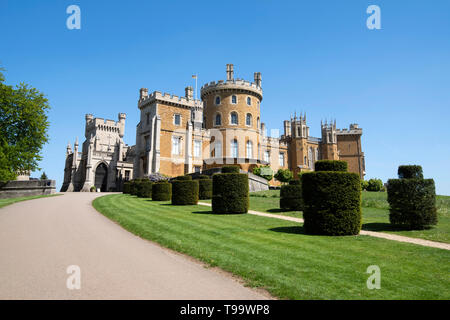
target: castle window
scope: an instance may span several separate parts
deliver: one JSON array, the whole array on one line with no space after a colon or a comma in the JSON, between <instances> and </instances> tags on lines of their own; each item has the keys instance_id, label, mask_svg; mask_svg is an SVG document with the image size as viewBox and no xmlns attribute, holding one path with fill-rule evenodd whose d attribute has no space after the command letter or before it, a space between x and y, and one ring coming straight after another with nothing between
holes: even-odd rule
<instances>
[{"instance_id":1,"label":"castle window","mask_svg":"<svg viewBox=\"0 0 450 320\"><path fill-rule=\"evenodd\" d=\"M313 160L312 149L313 148L309 147L308 152L309 163L308 164L309 168L312 169L313 167Z\"/></svg>"},{"instance_id":2,"label":"castle window","mask_svg":"<svg viewBox=\"0 0 450 320\"><path fill-rule=\"evenodd\" d=\"M237 96L236 95L232 95L231 99L231 103L233 104L237 104Z\"/></svg>"},{"instance_id":3,"label":"castle window","mask_svg":"<svg viewBox=\"0 0 450 320\"><path fill-rule=\"evenodd\" d=\"M146 113L146 124L148 125L150 122L150 113Z\"/></svg>"},{"instance_id":4,"label":"castle window","mask_svg":"<svg viewBox=\"0 0 450 320\"><path fill-rule=\"evenodd\" d=\"M179 114L175 114L174 117L174 124L178 126L181 125L181 115Z\"/></svg>"},{"instance_id":5,"label":"castle window","mask_svg":"<svg viewBox=\"0 0 450 320\"><path fill-rule=\"evenodd\" d=\"M301 136L301 129L299 126L297 132L298 130L298 136Z\"/></svg>"},{"instance_id":6,"label":"castle window","mask_svg":"<svg viewBox=\"0 0 450 320\"><path fill-rule=\"evenodd\" d=\"M213 142L214 150L214 158L215 156L217 158L222 157L222 145L221 141L215 141Z\"/></svg>"},{"instance_id":7,"label":"castle window","mask_svg":"<svg viewBox=\"0 0 450 320\"><path fill-rule=\"evenodd\" d=\"M247 97L247 105L251 106L251 97Z\"/></svg>"},{"instance_id":8,"label":"castle window","mask_svg":"<svg viewBox=\"0 0 450 320\"><path fill-rule=\"evenodd\" d=\"M249 112L246 116L246 124L247 126L251 126L252 124L252 116Z\"/></svg>"},{"instance_id":9,"label":"castle window","mask_svg":"<svg viewBox=\"0 0 450 320\"><path fill-rule=\"evenodd\" d=\"M236 112L232 112L230 118L231 118L230 121L231 119L230 123L233 125L237 125L238 123L238 114Z\"/></svg>"},{"instance_id":10,"label":"castle window","mask_svg":"<svg viewBox=\"0 0 450 320\"><path fill-rule=\"evenodd\" d=\"M308 164L307 163L307 158L308 157L304 156L304 165Z\"/></svg>"},{"instance_id":11,"label":"castle window","mask_svg":"<svg viewBox=\"0 0 450 320\"><path fill-rule=\"evenodd\" d=\"M304 127L303 130L303 137L304 137L308 136L306 134L306 127Z\"/></svg>"},{"instance_id":12,"label":"castle window","mask_svg":"<svg viewBox=\"0 0 450 320\"><path fill-rule=\"evenodd\" d=\"M220 114L216 114L215 119L215 125L221 125L221 116Z\"/></svg>"},{"instance_id":13,"label":"castle window","mask_svg":"<svg viewBox=\"0 0 450 320\"><path fill-rule=\"evenodd\" d=\"M175 136L173 137L172 138L172 154L175 155L180 155L181 153L181 137Z\"/></svg>"},{"instance_id":14,"label":"castle window","mask_svg":"<svg viewBox=\"0 0 450 320\"><path fill-rule=\"evenodd\" d=\"M220 105L221 104L221 100L220 96L216 96L215 100L215 104L218 105Z\"/></svg>"},{"instance_id":15,"label":"castle window","mask_svg":"<svg viewBox=\"0 0 450 320\"><path fill-rule=\"evenodd\" d=\"M257 121L257 128L259 131L260 127L260 119L258 116Z\"/></svg>"},{"instance_id":16,"label":"castle window","mask_svg":"<svg viewBox=\"0 0 450 320\"><path fill-rule=\"evenodd\" d=\"M231 141L231 155L233 158L237 158L238 156L238 141L235 139Z\"/></svg>"},{"instance_id":17,"label":"castle window","mask_svg":"<svg viewBox=\"0 0 450 320\"><path fill-rule=\"evenodd\" d=\"M265 151L264 154L264 161L268 163L270 163L270 151Z\"/></svg>"},{"instance_id":18,"label":"castle window","mask_svg":"<svg viewBox=\"0 0 450 320\"><path fill-rule=\"evenodd\" d=\"M249 159L253 157L253 145L251 141L249 141L251 140L247 141L246 148L246 157Z\"/></svg>"},{"instance_id":19,"label":"castle window","mask_svg":"<svg viewBox=\"0 0 450 320\"><path fill-rule=\"evenodd\" d=\"M285 163L284 153L279 153L279 165L280 167L284 167Z\"/></svg>"},{"instance_id":20,"label":"castle window","mask_svg":"<svg viewBox=\"0 0 450 320\"><path fill-rule=\"evenodd\" d=\"M129 181L130 177L130 170L125 170L125 176L124 180L127 181Z\"/></svg>"},{"instance_id":21,"label":"castle window","mask_svg":"<svg viewBox=\"0 0 450 320\"><path fill-rule=\"evenodd\" d=\"M201 157L201 141L199 140L194 140L194 157Z\"/></svg>"}]
</instances>

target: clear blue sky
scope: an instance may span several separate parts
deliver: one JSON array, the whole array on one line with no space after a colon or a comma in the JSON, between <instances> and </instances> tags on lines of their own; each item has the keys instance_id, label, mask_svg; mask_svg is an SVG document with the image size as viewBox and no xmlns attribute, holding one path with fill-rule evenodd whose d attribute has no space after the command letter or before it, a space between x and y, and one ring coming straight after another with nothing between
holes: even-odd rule
<instances>
[{"instance_id":1,"label":"clear blue sky","mask_svg":"<svg viewBox=\"0 0 450 320\"><path fill-rule=\"evenodd\" d=\"M261 107L262 120L269 128L282 128L282 122L294 112L306 111L311 134L320 137L320 119L336 118L338 127L346 127L355 121L364 129L362 144L366 158L366 178L378 177L384 181L396 176L398 164L421 164L425 175L435 179L438 193L450 195L450 1L379 1L297 1L130 1L45 1L1 0L0 5L0 63L6 70L6 83L13 84L23 81L43 91L51 102L49 140L43 151L44 158L40 165L50 178L56 179L59 188L62 182L66 145L78 136L81 143L84 138L84 114L90 113L103 118L116 119L119 112L127 112L126 143L135 144L135 127L138 121L137 99L140 87L183 95L185 86L193 84L192 74L199 73L199 84L225 78L225 63L235 64L235 76L251 80L255 71L262 72L264 98ZM81 7L81 30L67 30L66 25L66 9L71 3ZM381 8L381 30L368 30L366 26L366 8L373 3Z\"/></svg>"}]
</instances>

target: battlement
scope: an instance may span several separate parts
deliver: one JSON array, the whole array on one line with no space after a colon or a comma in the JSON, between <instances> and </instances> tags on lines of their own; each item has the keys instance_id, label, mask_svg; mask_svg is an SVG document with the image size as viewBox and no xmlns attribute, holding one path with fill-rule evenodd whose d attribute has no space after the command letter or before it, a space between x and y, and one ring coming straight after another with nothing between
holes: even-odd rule
<instances>
[{"instance_id":1,"label":"battlement","mask_svg":"<svg viewBox=\"0 0 450 320\"><path fill-rule=\"evenodd\" d=\"M237 89L250 91L257 95L261 101L263 93L262 88L255 83L246 80L240 79L233 79L231 80L226 80L212 81L206 84L201 87L201 95L202 97L207 94L215 91L222 90Z\"/></svg>"},{"instance_id":2,"label":"battlement","mask_svg":"<svg viewBox=\"0 0 450 320\"><path fill-rule=\"evenodd\" d=\"M125 126L126 113L118 113L118 121L108 119L100 118L95 118L90 114L86 115L86 120L85 137L88 139L91 135L96 137L97 130L102 131L116 133L121 137L123 137Z\"/></svg>"},{"instance_id":3,"label":"battlement","mask_svg":"<svg viewBox=\"0 0 450 320\"><path fill-rule=\"evenodd\" d=\"M359 128L358 124L350 124L349 129L346 128L342 129L337 129L336 132L337 135L362 135L362 128Z\"/></svg>"},{"instance_id":4,"label":"battlement","mask_svg":"<svg viewBox=\"0 0 450 320\"><path fill-rule=\"evenodd\" d=\"M139 100L138 107L141 108L147 105L156 101L163 102L170 104L180 105L184 107L199 109L199 108L203 108L203 103L200 99L191 100L186 97L180 96L175 95L167 93L162 93L158 91L153 91L150 95L146 96Z\"/></svg>"}]
</instances>

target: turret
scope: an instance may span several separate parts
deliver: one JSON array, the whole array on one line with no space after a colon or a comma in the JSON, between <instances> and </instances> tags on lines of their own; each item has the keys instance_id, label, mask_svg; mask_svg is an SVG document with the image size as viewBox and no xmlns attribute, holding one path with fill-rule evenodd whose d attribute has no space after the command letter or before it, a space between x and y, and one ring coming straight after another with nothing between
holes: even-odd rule
<instances>
[{"instance_id":1,"label":"turret","mask_svg":"<svg viewBox=\"0 0 450 320\"><path fill-rule=\"evenodd\" d=\"M193 100L194 96L193 98L193 90L192 86L189 86L185 88L185 96L188 101L189 101Z\"/></svg>"},{"instance_id":2,"label":"turret","mask_svg":"<svg viewBox=\"0 0 450 320\"><path fill-rule=\"evenodd\" d=\"M140 97L139 99L140 101L146 99L148 96L148 89L146 88L141 88L140 91Z\"/></svg>"},{"instance_id":3,"label":"turret","mask_svg":"<svg viewBox=\"0 0 450 320\"><path fill-rule=\"evenodd\" d=\"M262 82L261 73L259 72L255 72L254 75L254 83L255 83L257 87L261 87L261 80Z\"/></svg>"},{"instance_id":4,"label":"turret","mask_svg":"<svg viewBox=\"0 0 450 320\"><path fill-rule=\"evenodd\" d=\"M70 142L69 142L66 148L66 156L70 155L72 152L72 151L71 147Z\"/></svg>"}]
</instances>

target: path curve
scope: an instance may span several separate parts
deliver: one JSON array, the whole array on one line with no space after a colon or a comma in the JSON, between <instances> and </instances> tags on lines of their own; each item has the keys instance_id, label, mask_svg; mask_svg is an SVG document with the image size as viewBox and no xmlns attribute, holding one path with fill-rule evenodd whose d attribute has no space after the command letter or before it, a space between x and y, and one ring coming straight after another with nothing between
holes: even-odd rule
<instances>
[{"instance_id":1,"label":"path curve","mask_svg":"<svg viewBox=\"0 0 450 320\"><path fill-rule=\"evenodd\" d=\"M268 294L245 287L239 282L224 272L206 268L200 263L192 259L135 236L99 213L91 205L92 199L105 194L89 193L67 193L62 196L43 198L16 203L0 209L0 299L268 299ZM68 276L66 270L69 265L78 265L81 271L81 290L68 290L66 284Z\"/></svg>"}]
</instances>

